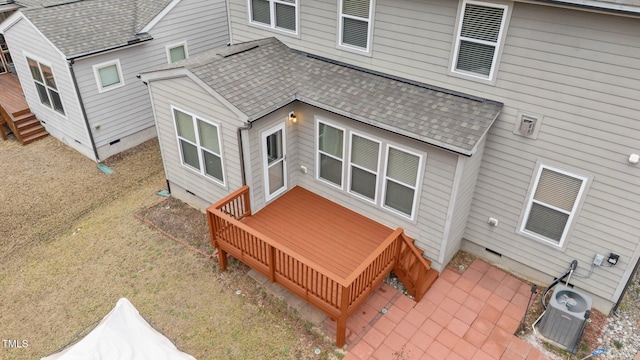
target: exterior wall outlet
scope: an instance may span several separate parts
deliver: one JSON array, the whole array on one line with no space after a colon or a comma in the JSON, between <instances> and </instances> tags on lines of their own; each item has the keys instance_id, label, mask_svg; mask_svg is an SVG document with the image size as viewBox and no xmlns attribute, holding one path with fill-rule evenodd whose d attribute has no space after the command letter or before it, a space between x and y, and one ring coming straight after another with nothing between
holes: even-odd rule
<instances>
[{"instance_id":1,"label":"exterior wall outlet","mask_svg":"<svg viewBox=\"0 0 640 360\"><path fill-rule=\"evenodd\" d=\"M491 217L489 217L488 221L487 221L490 226L497 227L499 223L498 219Z\"/></svg>"},{"instance_id":2,"label":"exterior wall outlet","mask_svg":"<svg viewBox=\"0 0 640 360\"><path fill-rule=\"evenodd\" d=\"M604 256L600 254L596 254L596 255L593 261L593 265L597 266L601 266L604 259Z\"/></svg>"},{"instance_id":3,"label":"exterior wall outlet","mask_svg":"<svg viewBox=\"0 0 640 360\"><path fill-rule=\"evenodd\" d=\"M607 260L610 265L612 266L616 265L619 259L619 255L615 253L611 253L609 256L608 260Z\"/></svg>"}]
</instances>

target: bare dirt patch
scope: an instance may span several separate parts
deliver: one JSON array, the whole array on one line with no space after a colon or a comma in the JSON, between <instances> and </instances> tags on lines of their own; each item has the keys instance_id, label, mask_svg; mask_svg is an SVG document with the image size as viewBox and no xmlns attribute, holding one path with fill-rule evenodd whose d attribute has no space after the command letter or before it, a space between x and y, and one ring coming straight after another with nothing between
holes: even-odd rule
<instances>
[{"instance_id":1,"label":"bare dirt patch","mask_svg":"<svg viewBox=\"0 0 640 360\"><path fill-rule=\"evenodd\" d=\"M200 211L177 199L169 197L148 208L144 209L137 214L139 218L160 231L164 231L170 237L180 243L184 243L206 257L213 257L214 249L211 244L206 215Z\"/></svg>"},{"instance_id":2,"label":"bare dirt patch","mask_svg":"<svg viewBox=\"0 0 640 360\"><path fill-rule=\"evenodd\" d=\"M127 297L150 323L161 331L181 349L200 359L320 359L333 352L332 348L309 333L304 324L284 306L262 291L245 274L246 268L233 261L227 272L221 272L215 262L192 252L136 219L136 213L158 204L157 192L166 186L157 141L152 141L123 155L104 161L115 171L110 175L102 174L92 162L52 137L23 147L12 141L0 141L0 235L0 339L27 340L29 347L17 349L0 348L0 358L9 360L36 359L60 350L86 333L112 308L120 297ZM313 354L316 347L321 349L321 355ZM192 236L187 233L176 233L176 236Z\"/></svg>"}]
</instances>

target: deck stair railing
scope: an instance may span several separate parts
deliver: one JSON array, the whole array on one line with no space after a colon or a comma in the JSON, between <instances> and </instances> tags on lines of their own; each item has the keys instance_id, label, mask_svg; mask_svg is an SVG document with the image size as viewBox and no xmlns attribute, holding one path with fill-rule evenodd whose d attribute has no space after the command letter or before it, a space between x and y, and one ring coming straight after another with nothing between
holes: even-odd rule
<instances>
[{"instance_id":1,"label":"deck stair railing","mask_svg":"<svg viewBox=\"0 0 640 360\"><path fill-rule=\"evenodd\" d=\"M413 246L413 240L405 236L401 227L396 230L357 268L346 278L335 274L334 272L277 242L269 237L244 224L242 220L251 216L249 186L244 186L211 206L207 209L212 245L218 249L219 265L223 271L227 266L227 253L268 277L271 282L276 282L337 320L336 345L341 348L346 342L346 324L348 317L352 315L392 270L400 271L401 280L406 279L411 282L409 291L419 300L426 289L422 284L428 275L437 277L437 272L430 270L428 260L422 258L420 251ZM407 265L399 264L400 257L411 260Z\"/></svg>"}]
</instances>

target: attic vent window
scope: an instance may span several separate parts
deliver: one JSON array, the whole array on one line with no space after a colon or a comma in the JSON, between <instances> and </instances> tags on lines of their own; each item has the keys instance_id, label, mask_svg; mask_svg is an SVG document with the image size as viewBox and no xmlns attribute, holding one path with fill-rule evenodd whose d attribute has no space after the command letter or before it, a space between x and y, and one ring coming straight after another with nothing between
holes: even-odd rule
<instances>
[{"instance_id":1,"label":"attic vent window","mask_svg":"<svg viewBox=\"0 0 640 360\"><path fill-rule=\"evenodd\" d=\"M542 122L542 115L537 115L531 114L519 113L517 117L516 122L514 128L514 134L529 138L536 139Z\"/></svg>"}]
</instances>

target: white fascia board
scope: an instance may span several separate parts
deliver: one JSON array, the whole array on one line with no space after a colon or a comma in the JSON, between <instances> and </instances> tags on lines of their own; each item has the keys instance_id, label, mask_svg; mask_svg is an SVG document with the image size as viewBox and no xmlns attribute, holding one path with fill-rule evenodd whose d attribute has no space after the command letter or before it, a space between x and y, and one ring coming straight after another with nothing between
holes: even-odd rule
<instances>
[{"instance_id":1,"label":"white fascia board","mask_svg":"<svg viewBox=\"0 0 640 360\"><path fill-rule=\"evenodd\" d=\"M144 27L140 31L140 33L147 33L161 20L182 0L174 0L166 6L163 10Z\"/></svg>"},{"instance_id":2,"label":"white fascia board","mask_svg":"<svg viewBox=\"0 0 640 360\"><path fill-rule=\"evenodd\" d=\"M230 110L236 114L243 125L248 122L248 116L245 114L232 104L226 99L187 69L182 67L153 71L139 74L142 81L149 82L181 77L187 77L192 80L208 93L222 103Z\"/></svg>"}]
</instances>

